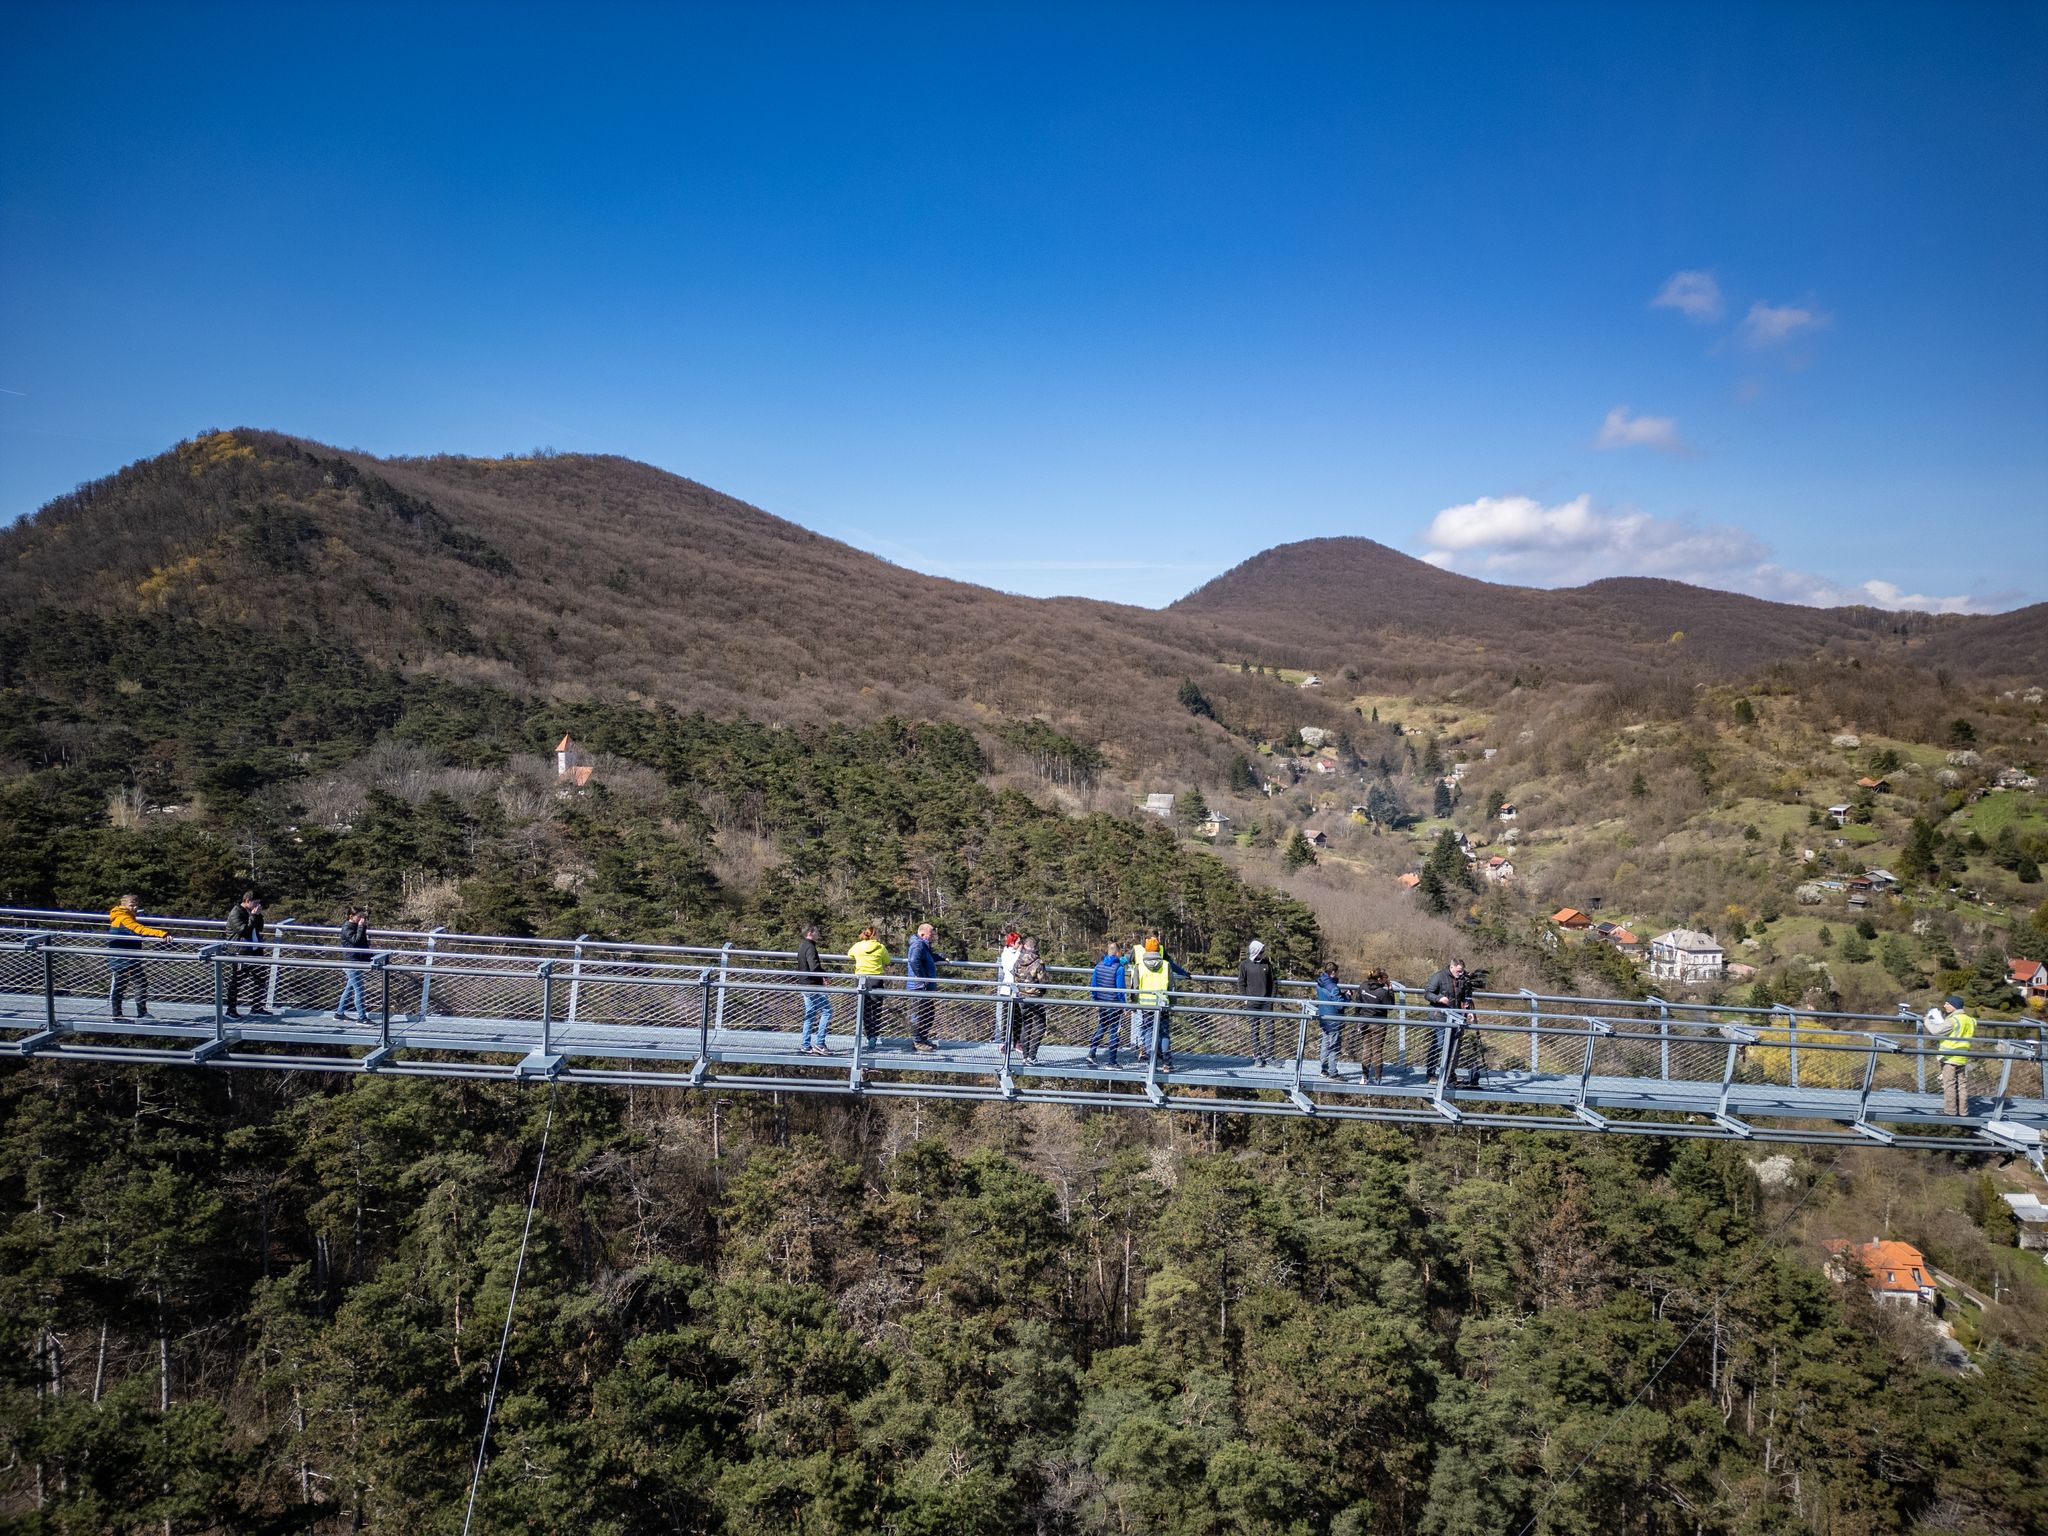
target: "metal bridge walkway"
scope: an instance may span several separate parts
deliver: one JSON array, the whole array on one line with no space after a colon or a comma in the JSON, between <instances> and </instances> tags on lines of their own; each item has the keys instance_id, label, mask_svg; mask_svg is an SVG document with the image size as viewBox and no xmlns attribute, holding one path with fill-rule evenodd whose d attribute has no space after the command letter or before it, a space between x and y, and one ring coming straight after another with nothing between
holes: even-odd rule
<instances>
[{"instance_id":1,"label":"metal bridge walkway","mask_svg":"<svg viewBox=\"0 0 2048 1536\"><path fill-rule=\"evenodd\" d=\"M894 1095L1766 1141L1852 1143L2039 1155L2048 1120L2040 1023L1984 1023L1972 1048L1970 1115L1942 1114L1936 1050L1911 1017L1715 1007L1682 1001L1482 994L1464 1022L1443 1023L1409 987L1385 1020L1346 1016L1335 1077L1317 1071L1322 1029L1303 983L1269 1004L1230 995L1226 978L1199 977L1173 995L1171 1068L1136 1057L1131 1006L1091 997L1082 972L1060 968L1042 999L1001 998L990 964L958 963L931 990L912 992L901 974L805 985L784 953L380 930L364 974L367 1019L334 1018L346 966L332 929L279 922L256 950L231 949L210 920L151 918L174 935L138 950L111 948L102 915L0 909L0 1039L18 1056L140 1064L502 1078L740 1090ZM145 968L151 1018L111 1017L108 968L129 961ZM825 1057L798 1050L806 992L826 994L833 1012ZM260 1012L230 1018L224 1004L236 970ZM1087 1044L1106 1028L1117 1041L1117 1066L1088 1062ZM912 1029L928 1018L937 1050L914 1051ZM851 1027L865 1006L879 1025L872 1044Z\"/></svg>"}]
</instances>

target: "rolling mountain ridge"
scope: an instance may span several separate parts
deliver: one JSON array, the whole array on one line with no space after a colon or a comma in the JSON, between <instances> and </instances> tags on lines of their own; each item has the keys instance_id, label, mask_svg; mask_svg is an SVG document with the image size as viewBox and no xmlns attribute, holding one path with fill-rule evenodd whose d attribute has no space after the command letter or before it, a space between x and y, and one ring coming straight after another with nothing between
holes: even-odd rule
<instances>
[{"instance_id":1,"label":"rolling mountain ridge","mask_svg":"<svg viewBox=\"0 0 2048 1536\"><path fill-rule=\"evenodd\" d=\"M1336 702L1221 665L1244 660L1387 677L1458 674L1599 680L1650 667L1708 678L1826 651L1898 655L1982 674L2021 676L2040 666L2048 605L1983 619L1804 608L1667 582L1627 579L1556 591L1498 585L1444 571L1366 539L1321 539L1269 549L1160 612L1075 598L1031 599L906 570L671 473L612 456L381 459L259 430L202 436L62 497L0 534L0 611L74 607L108 615L159 613L269 628L302 626L389 664L576 695L622 691L716 714L796 721L906 715L986 724L1033 715L1113 751L1130 771L1239 751L1235 738L1177 704L1179 681L1194 677L1230 724L1266 736L1343 721Z\"/></svg>"}]
</instances>

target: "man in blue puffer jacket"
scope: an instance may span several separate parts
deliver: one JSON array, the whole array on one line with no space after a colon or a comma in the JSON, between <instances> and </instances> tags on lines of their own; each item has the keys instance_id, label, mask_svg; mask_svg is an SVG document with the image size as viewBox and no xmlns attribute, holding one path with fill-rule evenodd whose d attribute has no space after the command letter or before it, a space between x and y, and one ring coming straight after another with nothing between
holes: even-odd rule
<instances>
[{"instance_id":1,"label":"man in blue puffer jacket","mask_svg":"<svg viewBox=\"0 0 2048 1536\"><path fill-rule=\"evenodd\" d=\"M1109 1006L1123 1002L1125 985L1125 964L1116 941L1110 938L1105 945L1105 953L1090 973L1091 998L1098 1003L1098 1027L1088 1047L1087 1060L1092 1065L1100 1065L1096 1050L1106 1040L1109 1047L1108 1066L1118 1066L1118 1031L1124 1010L1119 1006Z\"/></svg>"}]
</instances>

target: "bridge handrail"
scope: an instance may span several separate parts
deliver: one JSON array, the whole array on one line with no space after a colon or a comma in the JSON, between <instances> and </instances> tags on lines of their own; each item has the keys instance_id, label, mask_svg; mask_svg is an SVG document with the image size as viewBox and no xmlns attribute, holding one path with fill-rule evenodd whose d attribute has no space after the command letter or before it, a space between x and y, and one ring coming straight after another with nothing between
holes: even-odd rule
<instances>
[{"instance_id":1,"label":"bridge handrail","mask_svg":"<svg viewBox=\"0 0 2048 1536\"><path fill-rule=\"evenodd\" d=\"M411 974L410 959L452 976L509 978L531 975L531 970L492 971L481 967L490 963L517 964L520 950L536 951L534 959L581 952L584 982L654 982L658 976L682 975L694 986L711 959L726 968L734 959L778 965L748 964L743 972L794 975L795 952L600 940L577 940L372 929L370 946L403 974ZM1795 1019L1801 1049L1827 1049L1826 1042L1805 1039L1805 1029L1894 1040L1914 1033L1917 1014L1890 1014L1774 1009L1682 999L1632 999L1490 991L1475 994L1475 1003L1498 1002L1512 1006L1474 1012L1524 1035L1547 1027L1541 1009L1594 1010L1618 1025L1657 1022L1660 1030L1639 1038L1669 1040L1671 1027L1713 1029L1726 1018ZM48 933L47 922L70 923L91 932L53 935L58 952L106 958L136 958L136 950L107 948L105 914L58 909L0 908L0 943ZM334 954L339 928L292 921L273 925L262 947L233 963L276 965L285 960L345 970L350 963ZM181 946L177 953L220 942L219 920L148 914L147 922L174 930L159 946ZM1198 996L1205 1007L1266 1002L1215 989L1235 985L1236 977L1200 974L1172 991L1176 1006ZM937 977L940 994L965 995L967 986L995 989L995 961L946 960L949 975ZM1418 988L1397 982L1394 1022L1426 1023L1432 1011ZM2040 1041L2043 1029L2035 1021L1980 1018L1980 1038L2001 1038L2014 1031ZM1313 1002L1312 983L1291 977L1276 1000L1294 1010ZM850 973L837 970L807 989L841 990ZM1047 966L1055 977L1086 978L1087 967ZM1053 983L1063 993L1087 994L1085 979ZM1793 1032L1787 1025L1765 1025L1772 1037ZM888 995L897 995L900 972L890 972ZM1891 1025L1890 1031L1853 1028L1872 1023ZM1347 1019L1356 1019L1358 1005L1347 1005ZM606 972L633 966L632 976ZM78 947L98 935L98 947Z\"/></svg>"}]
</instances>

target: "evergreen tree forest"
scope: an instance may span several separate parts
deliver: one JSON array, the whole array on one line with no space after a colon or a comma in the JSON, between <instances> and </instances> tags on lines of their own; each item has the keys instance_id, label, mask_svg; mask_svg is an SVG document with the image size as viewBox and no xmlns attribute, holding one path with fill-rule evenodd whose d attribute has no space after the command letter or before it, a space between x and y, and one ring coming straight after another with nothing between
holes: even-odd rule
<instances>
[{"instance_id":1,"label":"evergreen tree forest","mask_svg":"<svg viewBox=\"0 0 2048 1536\"><path fill-rule=\"evenodd\" d=\"M1766 1199L1738 1148L1697 1142L1609 1141L995 1106L854 1104L559 1088L474 1530L628 1532L1553 1532L2036 1531L2048 1517L2048 1374L2038 1353L1993 1351L1981 1375L1946 1375L1904 1356L1859 1287L1835 1285L1773 1231L1824 1165ZM3 1498L21 1532L459 1530L551 1089L482 1083L93 1070L50 1065L0 1076Z\"/></svg>"}]
</instances>

